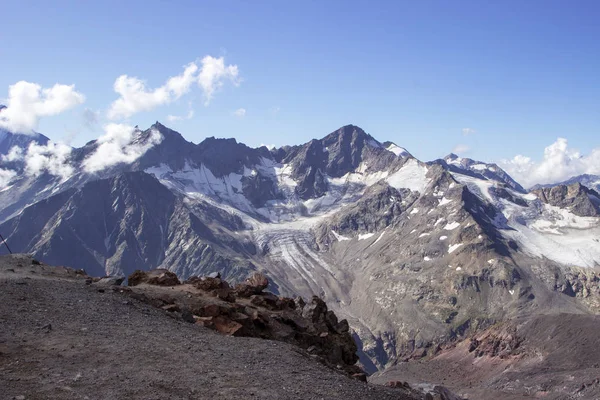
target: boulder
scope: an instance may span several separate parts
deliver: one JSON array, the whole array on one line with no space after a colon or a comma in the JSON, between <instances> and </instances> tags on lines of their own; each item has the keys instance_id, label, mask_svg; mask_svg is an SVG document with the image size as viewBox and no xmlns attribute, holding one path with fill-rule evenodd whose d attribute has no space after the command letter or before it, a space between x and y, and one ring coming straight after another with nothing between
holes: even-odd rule
<instances>
[{"instance_id":1,"label":"boulder","mask_svg":"<svg viewBox=\"0 0 600 400\"><path fill-rule=\"evenodd\" d=\"M324 320L327 310L327 306L325 302L317 296L313 296L311 302L305 305L302 310L302 316L308 319L314 323L322 322Z\"/></svg>"},{"instance_id":2,"label":"boulder","mask_svg":"<svg viewBox=\"0 0 600 400\"><path fill-rule=\"evenodd\" d=\"M219 316L211 318L214 325L214 329L223 334L231 336L240 336L243 332L243 325L224 316Z\"/></svg>"},{"instance_id":3,"label":"boulder","mask_svg":"<svg viewBox=\"0 0 600 400\"><path fill-rule=\"evenodd\" d=\"M258 272L253 274L253 275L246 279L245 284L246 284L257 289L257 290L262 291L267 288L269 282L267 278L264 274Z\"/></svg>"},{"instance_id":4,"label":"boulder","mask_svg":"<svg viewBox=\"0 0 600 400\"><path fill-rule=\"evenodd\" d=\"M128 278L128 286L135 286L144 283L152 285L163 286L175 286L181 284L176 274L172 272L165 269L153 269L155 270L145 271L137 270L132 273Z\"/></svg>"},{"instance_id":5,"label":"boulder","mask_svg":"<svg viewBox=\"0 0 600 400\"><path fill-rule=\"evenodd\" d=\"M234 303L236 300L236 298L232 289L230 288L220 288L222 289L217 289L213 290L212 294L216 297L222 300L230 303Z\"/></svg>"},{"instance_id":6,"label":"boulder","mask_svg":"<svg viewBox=\"0 0 600 400\"><path fill-rule=\"evenodd\" d=\"M269 282L265 275L257 272L248 278L242 283L236 285L235 288L236 294L241 297L245 297L245 298L260 294L267 288Z\"/></svg>"},{"instance_id":7,"label":"boulder","mask_svg":"<svg viewBox=\"0 0 600 400\"><path fill-rule=\"evenodd\" d=\"M105 277L101 278L93 284L94 286L105 287L114 286L118 286L122 285L123 281L125 280L125 276L108 276L110 277Z\"/></svg>"},{"instance_id":8,"label":"boulder","mask_svg":"<svg viewBox=\"0 0 600 400\"><path fill-rule=\"evenodd\" d=\"M219 277L191 277L183 283L193 285L195 288L206 291L210 291L218 289L227 289L230 287L228 283Z\"/></svg>"}]
</instances>

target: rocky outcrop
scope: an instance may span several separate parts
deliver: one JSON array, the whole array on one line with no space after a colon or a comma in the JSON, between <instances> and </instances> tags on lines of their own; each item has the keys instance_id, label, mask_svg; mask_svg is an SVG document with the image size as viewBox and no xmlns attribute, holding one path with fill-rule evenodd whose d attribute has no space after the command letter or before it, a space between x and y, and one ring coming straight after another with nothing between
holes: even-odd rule
<instances>
[{"instance_id":1,"label":"rocky outcrop","mask_svg":"<svg viewBox=\"0 0 600 400\"><path fill-rule=\"evenodd\" d=\"M128 281L128 286L135 286L144 283L161 286L174 286L180 284L179 280L176 274L165 269L153 269L155 270L145 271L137 270L129 276Z\"/></svg>"},{"instance_id":2,"label":"rocky outcrop","mask_svg":"<svg viewBox=\"0 0 600 400\"><path fill-rule=\"evenodd\" d=\"M574 183L569 185L559 185L547 188L542 188L532 191L539 199L548 204L562 208L566 208L578 216L589 217L596 217L600 216L600 194L593 190L586 187L579 183Z\"/></svg>"},{"instance_id":3,"label":"rocky outcrop","mask_svg":"<svg viewBox=\"0 0 600 400\"><path fill-rule=\"evenodd\" d=\"M214 330L226 335L256 337L292 343L302 348L312 357L333 368L342 370L358 379L364 379L364 373L356 364L358 360L356 344L349 331L349 323L345 320L339 321L334 312L329 310L325 302L316 295L307 302L300 298L295 299L278 296L264 291L270 282L262 273L255 273L234 288L219 276L207 277L192 277L181 283L174 274L164 270L154 270L149 272L135 271L129 278L129 290L124 291L133 297L163 309L171 315L178 315L183 319Z\"/></svg>"},{"instance_id":4,"label":"rocky outcrop","mask_svg":"<svg viewBox=\"0 0 600 400\"><path fill-rule=\"evenodd\" d=\"M502 359L517 355L519 347L523 340L517 334L517 328L508 324L503 327L494 327L470 339L470 343L468 351L478 357L488 356L489 357L498 357Z\"/></svg>"}]
</instances>

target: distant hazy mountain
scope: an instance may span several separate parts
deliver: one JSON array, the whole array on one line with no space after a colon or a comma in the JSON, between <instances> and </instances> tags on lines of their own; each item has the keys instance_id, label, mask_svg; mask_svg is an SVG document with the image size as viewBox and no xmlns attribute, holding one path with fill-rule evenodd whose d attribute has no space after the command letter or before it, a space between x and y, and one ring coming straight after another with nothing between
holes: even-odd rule
<instances>
[{"instance_id":1,"label":"distant hazy mountain","mask_svg":"<svg viewBox=\"0 0 600 400\"><path fill-rule=\"evenodd\" d=\"M556 184L535 185L532 190L543 188L547 188L559 185L570 185L575 183L579 183L587 187L595 190L600 192L600 175L583 174L578 176L573 177L563 182Z\"/></svg>"}]
</instances>

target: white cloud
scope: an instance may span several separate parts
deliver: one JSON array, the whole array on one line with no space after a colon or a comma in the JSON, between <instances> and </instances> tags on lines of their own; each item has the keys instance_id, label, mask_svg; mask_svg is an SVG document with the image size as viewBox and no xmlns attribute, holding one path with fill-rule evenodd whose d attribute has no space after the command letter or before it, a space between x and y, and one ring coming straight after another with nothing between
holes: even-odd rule
<instances>
[{"instance_id":1,"label":"white cloud","mask_svg":"<svg viewBox=\"0 0 600 400\"><path fill-rule=\"evenodd\" d=\"M26 154L21 153L23 161L25 162L25 174L33 176L37 176L45 172L47 172L52 175L58 176L65 180L74 174L74 168L69 164L69 159L72 149L71 147L61 143L57 143L49 142L45 145L40 145L32 141L28 148Z\"/></svg>"},{"instance_id":2,"label":"white cloud","mask_svg":"<svg viewBox=\"0 0 600 400\"><path fill-rule=\"evenodd\" d=\"M23 159L23 150L22 148L17 146L13 146L6 155L2 155L1 159L4 161L9 162L18 161Z\"/></svg>"},{"instance_id":3,"label":"white cloud","mask_svg":"<svg viewBox=\"0 0 600 400\"><path fill-rule=\"evenodd\" d=\"M567 139L562 138L558 138L555 142L545 148L543 158L540 162L535 162L529 157L518 155L509 160L502 160L499 164L503 168L516 180L526 187L530 187L536 184L544 184L561 182L575 176L583 174L600 174L600 148L593 149L588 155L581 155L577 150L569 148Z\"/></svg>"},{"instance_id":4,"label":"white cloud","mask_svg":"<svg viewBox=\"0 0 600 400\"><path fill-rule=\"evenodd\" d=\"M272 150L277 148L278 147L274 144L261 144L260 143L259 148L265 146L263 147L267 147L267 149Z\"/></svg>"},{"instance_id":5,"label":"white cloud","mask_svg":"<svg viewBox=\"0 0 600 400\"><path fill-rule=\"evenodd\" d=\"M239 71L237 65L226 65L223 57L217 58L206 56L200 61L201 67L195 61L185 66L181 74L170 78L161 86L155 89L149 89L144 81L136 77L131 77L124 75L119 76L114 83L114 91L121 96L112 103L108 111L108 117L113 120L127 118L139 112L151 110L159 106L173 102L189 92L194 82L202 89L205 100L205 105L209 104L215 94L223 85L225 80L229 80L236 86L240 84Z\"/></svg>"},{"instance_id":6,"label":"white cloud","mask_svg":"<svg viewBox=\"0 0 600 400\"><path fill-rule=\"evenodd\" d=\"M56 84L50 88L43 88L38 84L24 81L20 81L9 86L9 95L6 101L6 108L2 109L0 113L0 127L12 132L29 134L33 132L38 126L40 118L59 114L85 102L85 96L75 90L75 85L68 85Z\"/></svg>"},{"instance_id":7,"label":"white cloud","mask_svg":"<svg viewBox=\"0 0 600 400\"><path fill-rule=\"evenodd\" d=\"M164 85L153 90L148 89L145 82L136 77L130 77L126 75L122 75L117 78L113 87L115 92L119 94L120 98L113 102L108 111L108 117L111 119L127 118L138 112L151 110L161 105L167 104L179 98L190 90L191 86L196 79L196 73L199 67L194 63L190 63L185 67L183 72L179 75L169 78Z\"/></svg>"},{"instance_id":8,"label":"white cloud","mask_svg":"<svg viewBox=\"0 0 600 400\"><path fill-rule=\"evenodd\" d=\"M224 59L223 57L217 58L210 56L205 56L201 61L202 67L198 79L199 86L203 89L205 101L205 105L208 105L212 99L215 92L219 90L223 85L225 80L230 80L237 87L241 81L239 74L238 65L225 65Z\"/></svg>"},{"instance_id":9,"label":"white cloud","mask_svg":"<svg viewBox=\"0 0 600 400\"><path fill-rule=\"evenodd\" d=\"M268 112L274 116L275 116L280 112L281 108L277 106L272 106L274 107L269 108Z\"/></svg>"},{"instance_id":10,"label":"white cloud","mask_svg":"<svg viewBox=\"0 0 600 400\"><path fill-rule=\"evenodd\" d=\"M233 115L239 118L243 118L246 114L246 109L242 108L239 108L233 112Z\"/></svg>"},{"instance_id":11,"label":"white cloud","mask_svg":"<svg viewBox=\"0 0 600 400\"><path fill-rule=\"evenodd\" d=\"M453 153L460 154L468 153L470 151L470 147L468 145L464 144L457 144L452 151Z\"/></svg>"},{"instance_id":12,"label":"white cloud","mask_svg":"<svg viewBox=\"0 0 600 400\"><path fill-rule=\"evenodd\" d=\"M472 128L462 128L462 132L464 136L468 136L476 133L476 130Z\"/></svg>"},{"instance_id":13,"label":"white cloud","mask_svg":"<svg viewBox=\"0 0 600 400\"><path fill-rule=\"evenodd\" d=\"M0 189L5 188L10 182L17 174L16 171L4 169L0 168Z\"/></svg>"},{"instance_id":14,"label":"white cloud","mask_svg":"<svg viewBox=\"0 0 600 400\"><path fill-rule=\"evenodd\" d=\"M38 176L44 173L48 173L55 176L60 176L64 181L74 174L74 169L70 164L69 159L72 151L71 147L61 143L48 142L46 145L41 145L35 142L31 142L26 150L17 146L13 146L7 154L2 156L2 161L9 162L21 161L24 162L24 174L28 176Z\"/></svg>"},{"instance_id":15,"label":"white cloud","mask_svg":"<svg viewBox=\"0 0 600 400\"><path fill-rule=\"evenodd\" d=\"M169 115L167 116L167 120L171 122L179 121L193 118L194 114L194 110L191 110L191 108L185 116Z\"/></svg>"},{"instance_id":16,"label":"white cloud","mask_svg":"<svg viewBox=\"0 0 600 400\"><path fill-rule=\"evenodd\" d=\"M152 130L148 139L143 142L139 141L140 137L136 128L123 124L108 124L105 128L106 133L97 140L98 147L91 155L84 160L82 164L85 171L89 173L96 172L120 163L130 163L136 160L152 147L162 141L163 138L159 131Z\"/></svg>"}]
</instances>

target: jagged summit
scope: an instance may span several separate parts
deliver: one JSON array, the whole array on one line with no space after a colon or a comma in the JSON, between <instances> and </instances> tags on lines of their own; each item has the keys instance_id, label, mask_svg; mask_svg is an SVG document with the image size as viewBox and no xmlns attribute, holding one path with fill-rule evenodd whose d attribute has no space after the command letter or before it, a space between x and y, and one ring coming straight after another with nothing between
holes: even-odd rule
<instances>
[{"instance_id":1,"label":"jagged summit","mask_svg":"<svg viewBox=\"0 0 600 400\"><path fill-rule=\"evenodd\" d=\"M477 161L469 158L459 156L453 153L450 153L441 160L432 161L432 163L444 164L452 171L466 173L472 176L491 180L504 183L513 189L523 193L527 191L500 167L494 163L486 163L481 161Z\"/></svg>"},{"instance_id":2,"label":"jagged summit","mask_svg":"<svg viewBox=\"0 0 600 400\"><path fill-rule=\"evenodd\" d=\"M342 127L333 132L320 140L326 143L331 143L335 141L353 142L372 141L372 145L382 145L372 137L372 136L368 134L361 128L354 125L350 124Z\"/></svg>"}]
</instances>

